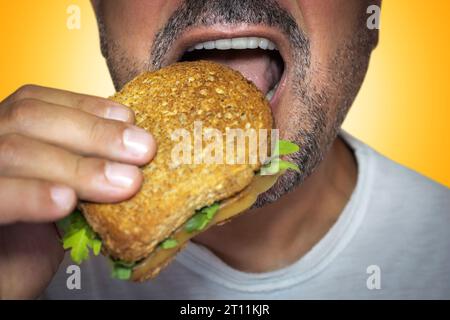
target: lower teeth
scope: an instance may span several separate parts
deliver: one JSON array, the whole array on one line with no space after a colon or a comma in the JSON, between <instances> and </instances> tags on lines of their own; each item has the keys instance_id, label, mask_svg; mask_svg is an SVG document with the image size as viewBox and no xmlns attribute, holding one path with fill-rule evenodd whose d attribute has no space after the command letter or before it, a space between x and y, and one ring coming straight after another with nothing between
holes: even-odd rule
<instances>
[{"instance_id":1,"label":"lower teeth","mask_svg":"<svg viewBox=\"0 0 450 320\"><path fill-rule=\"evenodd\" d=\"M278 87L278 83L270 90L269 91L266 95L266 99L270 101L272 98L275 92Z\"/></svg>"}]
</instances>

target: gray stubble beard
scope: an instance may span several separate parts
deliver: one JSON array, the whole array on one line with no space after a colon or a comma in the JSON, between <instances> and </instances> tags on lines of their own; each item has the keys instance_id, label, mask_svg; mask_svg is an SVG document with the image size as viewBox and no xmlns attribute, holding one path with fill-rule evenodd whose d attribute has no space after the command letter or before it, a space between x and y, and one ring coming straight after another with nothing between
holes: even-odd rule
<instances>
[{"instance_id":1,"label":"gray stubble beard","mask_svg":"<svg viewBox=\"0 0 450 320\"><path fill-rule=\"evenodd\" d=\"M285 111L294 116L285 117L287 122L276 124L281 128L282 138L287 139L299 145L302 150L286 159L297 164L302 172L289 171L282 175L270 190L260 195L252 208L259 208L277 200L285 194L292 191L309 177L323 159L338 135L341 125L359 89L366 72L372 49L376 40L375 34L365 28L365 19L361 19L360 28L354 37L342 44L330 58L326 68L312 64L310 42L291 16L275 2L271 0L240 1L236 0L210 1L187 0L169 19L165 26L157 34L147 61L137 61L128 56L118 43L108 37L101 15L98 18L102 51L106 59L114 83L117 90L140 73L159 69L165 65L165 54L184 30L189 27L219 23L260 23L276 27L282 31L290 40L293 66L292 83L288 88L294 97L292 105L284 107ZM326 82L315 83L314 79L326 79Z\"/></svg>"}]
</instances>

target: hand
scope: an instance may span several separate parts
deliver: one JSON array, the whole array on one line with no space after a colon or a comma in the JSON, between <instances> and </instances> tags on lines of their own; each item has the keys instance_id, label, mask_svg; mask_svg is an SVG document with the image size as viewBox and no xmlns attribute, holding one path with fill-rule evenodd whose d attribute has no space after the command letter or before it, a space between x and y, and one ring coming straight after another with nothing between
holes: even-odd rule
<instances>
[{"instance_id":1,"label":"hand","mask_svg":"<svg viewBox=\"0 0 450 320\"><path fill-rule=\"evenodd\" d=\"M0 298L30 298L38 296L45 288L58 268L63 256L63 251L53 222L69 214L75 207L78 199L97 202L118 202L132 197L140 188L142 181L141 171L136 167L148 163L154 156L156 149L155 141L150 134L134 125L134 114L131 109L106 99L42 87L28 85L21 88L0 103Z\"/></svg>"}]
</instances>

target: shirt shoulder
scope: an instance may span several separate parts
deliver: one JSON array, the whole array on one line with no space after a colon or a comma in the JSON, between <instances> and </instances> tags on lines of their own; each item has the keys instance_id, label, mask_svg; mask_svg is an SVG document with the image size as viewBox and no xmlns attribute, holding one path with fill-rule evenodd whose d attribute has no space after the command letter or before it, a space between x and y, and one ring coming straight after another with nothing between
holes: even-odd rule
<instances>
[{"instance_id":1,"label":"shirt shoulder","mask_svg":"<svg viewBox=\"0 0 450 320\"><path fill-rule=\"evenodd\" d=\"M344 138L354 150L359 165L364 171L358 175L370 176L370 182L364 186L364 192L359 192L359 202L367 203L364 207L358 206L357 210L362 212L363 220L349 245L334 263L340 266L352 265L350 272L353 276L356 270L363 270L372 265L379 267L383 275L383 290L377 290L369 293L363 290L360 295L381 298L437 298L448 297L450 293L450 250L450 234L448 230L450 223L450 190L445 186L387 158L360 141L348 136Z\"/></svg>"},{"instance_id":2,"label":"shirt shoulder","mask_svg":"<svg viewBox=\"0 0 450 320\"><path fill-rule=\"evenodd\" d=\"M369 162L369 166L368 170L372 170L373 177L370 194L372 205L378 204L389 209L403 211L407 210L411 212L438 212L450 216L450 189L439 183L382 155L367 145L352 137L344 133L344 139L354 151L358 159L358 162L363 161Z\"/></svg>"}]
</instances>

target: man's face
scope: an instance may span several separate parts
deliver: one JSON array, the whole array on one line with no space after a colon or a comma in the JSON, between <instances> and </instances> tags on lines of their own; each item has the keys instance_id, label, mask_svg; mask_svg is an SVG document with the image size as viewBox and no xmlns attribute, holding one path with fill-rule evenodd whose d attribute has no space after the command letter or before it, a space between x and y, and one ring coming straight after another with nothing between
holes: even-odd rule
<instances>
[{"instance_id":1,"label":"man's face","mask_svg":"<svg viewBox=\"0 0 450 320\"><path fill-rule=\"evenodd\" d=\"M289 172L280 178L274 188L260 197L257 206L274 201L303 181L320 162L335 139L339 128L363 80L371 52L377 41L377 32L366 28L367 7L380 1L357 0L133 0L94 1L101 34L102 49L117 90L138 74L146 70L154 70L178 61L203 59L212 60L225 64L239 71L258 86L267 95L272 89L274 93L270 99L276 125L279 129L281 138L296 142L301 146L301 152L289 160L297 162L301 169L301 173ZM207 48L188 51L201 43ZM240 47L227 49L231 44ZM270 42L277 48L272 50Z\"/></svg>"}]
</instances>

